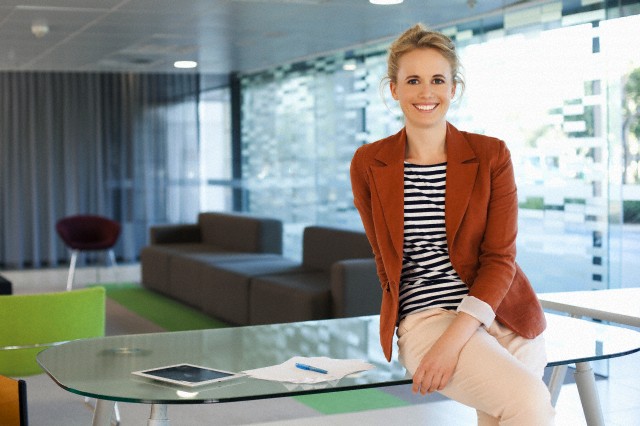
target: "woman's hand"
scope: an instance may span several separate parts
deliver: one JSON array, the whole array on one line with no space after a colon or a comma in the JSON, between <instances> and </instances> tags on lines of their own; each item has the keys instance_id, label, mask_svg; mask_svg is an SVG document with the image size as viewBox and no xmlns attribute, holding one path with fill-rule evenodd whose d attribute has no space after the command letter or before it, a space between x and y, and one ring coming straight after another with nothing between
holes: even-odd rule
<instances>
[{"instance_id":1,"label":"woman's hand","mask_svg":"<svg viewBox=\"0 0 640 426\"><path fill-rule=\"evenodd\" d=\"M480 321L468 314L460 312L447 329L424 356L421 361L413 376L413 384L412 389L414 393L426 394L441 390L449 383L457 365L460 353L468 340L480 325Z\"/></svg>"},{"instance_id":2,"label":"woman's hand","mask_svg":"<svg viewBox=\"0 0 640 426\"><path fill-rule=\"evenodd\" d=\"M459 350L446 345L440 338L425 355L422 359L413 377L413 384L412 389L414 393L426 394L441 390L448 384L452 376L458 361L459 354Z\"/></svg>"}]
</instances>

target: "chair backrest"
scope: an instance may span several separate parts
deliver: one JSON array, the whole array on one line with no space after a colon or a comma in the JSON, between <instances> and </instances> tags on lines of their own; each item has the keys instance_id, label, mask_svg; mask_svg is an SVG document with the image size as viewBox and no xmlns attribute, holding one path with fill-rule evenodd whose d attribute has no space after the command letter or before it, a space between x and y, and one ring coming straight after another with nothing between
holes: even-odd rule
<instances>
[{"instance_id":1,"label":"chair backrest","mask_svg":"<svg viewBox=\"0 0 640 426\"><path fill-rule=\"evenodd\" d=\"M85 250L111 248L116 243L121 231L121 224L108 218L96 215L76 215L60 219L56 224L56 230L61 238L67 246L76 249Z\"/></svg>"},{"instance_id":2,"label":"chair backrest","mask_svg":"<svg viewBox=\"0 0 640 426\"><path fill-rule=\"evenodd\" d=\"M18 377L41 373L42 371L36 360L36 354L52 344L76 339L105 336L105 290L102 286L89 288L63 292L0 296L0 373L12 377Z\"/></svg>"},{"instance_id":3,"label":"chair backrest","mask_svg":"<svg viewBox=\"0 0 640 426\"><path fill-rule=\"evenodd\" d=\"M17 380L0 375L0 426L28 426L26 383L24 380Z\"/></svg>"}]
</instances>

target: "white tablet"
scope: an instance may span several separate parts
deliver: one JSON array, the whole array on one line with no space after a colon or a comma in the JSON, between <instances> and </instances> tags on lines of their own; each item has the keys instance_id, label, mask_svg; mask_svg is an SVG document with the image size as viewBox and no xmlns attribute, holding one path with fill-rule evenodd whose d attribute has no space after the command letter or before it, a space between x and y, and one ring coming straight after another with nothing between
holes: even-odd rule
<instances>
[{"instance_id":1,"label":"white tablet","mask_svg":"<svg viewBox=\"0 0 640 426\"><path fill-rule=\"evenodd\" d=\"M146 378L165 382L184 386L193 387L220 382L243 376L239 373L236 373L184 363L180 364L166 366L150 369L132 372L132 374Z\"/></svg>"}]
</instances>

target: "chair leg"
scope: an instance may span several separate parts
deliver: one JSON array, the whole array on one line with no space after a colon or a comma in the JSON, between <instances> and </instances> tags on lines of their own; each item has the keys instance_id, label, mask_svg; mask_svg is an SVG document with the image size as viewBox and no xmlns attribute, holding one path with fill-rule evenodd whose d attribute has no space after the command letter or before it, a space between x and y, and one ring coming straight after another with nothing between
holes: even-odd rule
<instances>
[{"instance_id":1,"label":"chair leg","mask_svg":"<svg viewBox=\"0 0 640 426\"><path fill-rule=\"evenodd\" d=\"M113 418L111 423L115 426L119 426L121 422L121 418L117 402L113 404ZM91 409L95 412L97 408L97 403L96 405L92 404L91 399L92 398L86 397L84 399L85 404Z\"/></svg>"},{"instance_id":2,"label":"chair leg","mask_svg":"<svg viewBox=\"0 0 640 426\"><path fill-rule=\"evenodd\" d=\"M104 263L103 267L110 267L117 266L115 254L113 250L109 249L104 252L102 252ZM95 269L96 271L96 283L101 284L100 269L101 265L96 265Z\"/></svg>"},{"instance_id":3,"label":"chair leg","mask_svg":"<svg viewBox=\"0 0 640 426\"><path fill-rule=\"evenodd\" d=\"M110 266L117 266L115 254L113 250L111 248L109 251L108 249L108 254Z\"/></svg>"},{"instance_id":4,"label":"chair leg","mask_svg":"<svg viewBox=\"0 0 640 426\"><path fill-rule=\"evenodd\" d=\"M119 410L117 402L114 405L114 412L115 422L115 426L119 426L121 421L120 413Z\"/></svg>"},{"instance_id":5,"label":"chair leg","mask_svg":"<svg viewBox=\"0 0 640 426\"><path fill-rule=\"evenodd\" d=\"M72 250L71 253L71 257L69 270L66 290L69 291L72 289L74 278L76 264L78 255L79 255L79 250Z\"/></svg>"}]
</instances>

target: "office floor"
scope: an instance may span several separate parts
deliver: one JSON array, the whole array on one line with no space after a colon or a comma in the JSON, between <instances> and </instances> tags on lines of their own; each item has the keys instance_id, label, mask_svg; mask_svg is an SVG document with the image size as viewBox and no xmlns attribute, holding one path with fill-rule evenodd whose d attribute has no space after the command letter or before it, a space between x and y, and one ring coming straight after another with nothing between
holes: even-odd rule
<instances>
[{"instance_id":1,"label":"office floor","mask_svg":"<svg viewBox=\"0 0 640 426\"><path fill-rule=\"evenodd\" d=\"M212 405L186 406L170 406L168 412L173 426L221 425L304 426L337 425L388 425L392 424L465 426L476 424L474 411L453 401L441 401L429 403L416 403L407 407L325 416L291 398L281 398L261 401ZM611 360L609 364L609 379L597 381L606 424L613 426L629 426L640 425L640 353ZM70 426L91 424L91 411L83 402L83 397L66 392L53 383L45 374L26 378L28 385L28 398L30 422L33 426ZM66 286L67 268L15 271L0 271L1 275L12 281L14 293L21 294L48 291L62 291ZM108 301L107 310L107 335L161 331L157 326L131 313L114 302ZM80 287L88 283L133 281L140 282L139 264L105 268L80 268L76 274L75 286ZM557 406L557 426L578 426L586 424L582 415L578 393L574 383L563 386ZM123 426L144 425L149 413L148 406L141 404L119 404ZM407 388L396 391L407 393Z\"/></svg>"}]
</instances>

